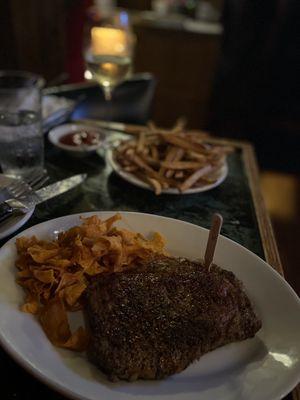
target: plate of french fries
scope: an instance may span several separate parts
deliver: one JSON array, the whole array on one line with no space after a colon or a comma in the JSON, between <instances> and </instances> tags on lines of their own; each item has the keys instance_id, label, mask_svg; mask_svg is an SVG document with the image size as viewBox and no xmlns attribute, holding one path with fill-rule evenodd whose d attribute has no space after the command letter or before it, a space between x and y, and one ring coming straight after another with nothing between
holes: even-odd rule
<instances>
[{"instance_id":1,"label":"plate of french fries","mask_svg":"<svg viewBox=\"0 0 300 400\"><path fill-rule=\"evenodd\" d=\"M231 147L210 143L208 134L200 132L188 132L177 126L170 130L159 129L154 126L149 126L140 132L136 137L124 140L115 147L107 150L107 161L118 175L127 181L137 186L154 191L157 196L163 193L172 194L188 194L202 192L213 189L224 181L228 173L227 156L232 151Z\"/></svg>"}]
</instances>

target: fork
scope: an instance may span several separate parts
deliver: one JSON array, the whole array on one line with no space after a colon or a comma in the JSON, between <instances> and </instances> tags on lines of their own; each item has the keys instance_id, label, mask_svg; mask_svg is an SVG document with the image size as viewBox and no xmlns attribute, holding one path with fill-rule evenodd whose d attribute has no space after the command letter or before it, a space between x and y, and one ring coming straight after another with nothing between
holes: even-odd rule
<instances>
[{"instance_id":1,"label":"fork","mask_svg":"<svg viewBox=\"0 0 300 400\"><path fill-rule=\"evenodd\" d=\"M17 198L17 199L21 198L33 190L37 190L40 188L48 181L49 177L46 170L35 170L30 176L26 176L22 179L19 179L11 183L7 186L1 189L0 190L0 202L6 201L10 198Z\"/></svg>"}]
</instances>

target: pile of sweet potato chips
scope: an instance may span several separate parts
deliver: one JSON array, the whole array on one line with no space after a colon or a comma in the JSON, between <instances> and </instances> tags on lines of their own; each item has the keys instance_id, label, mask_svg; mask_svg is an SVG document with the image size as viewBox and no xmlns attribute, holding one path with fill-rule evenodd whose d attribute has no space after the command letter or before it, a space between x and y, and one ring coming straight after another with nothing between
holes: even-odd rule
<instances>
[{"instance_id":1,"label":"pile of sweet potato chips","mask_svg":"<svg viewBox=\"0 0 300 400\"><path fill-rule=\"evenodd\" d=\"M114 226L115 222L121 219L120 213L112 217L104 221L95 216L84 218L81 226L76 226L60 234L57 239L49 241L40 240L35 237L19 237L16 242L18 257L16 263L17 271L17 282L26 290L26 298L24 303L21 307L22 311L37 315L42 326L50 341L57 346L82 351L86 348L88 337L83 326L71 334L66 311L76 311L82 308L82 295L86 288L91 277L102 273L121 272L129 268L135 263L146 259L154 253L165 253L165 241L159 233L154 233L152 238L148 240L138 233Z\"/></svg>"}]
</instances>

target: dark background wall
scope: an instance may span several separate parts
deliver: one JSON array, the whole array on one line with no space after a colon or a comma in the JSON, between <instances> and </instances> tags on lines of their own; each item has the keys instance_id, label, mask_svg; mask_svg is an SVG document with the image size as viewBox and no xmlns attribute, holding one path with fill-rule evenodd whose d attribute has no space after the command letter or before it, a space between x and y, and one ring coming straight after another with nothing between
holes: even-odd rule
<instances>
[{"instance_id":1,"label":"dark background wall","mask_svg":"<svg viewBox=\"0 0 300 400\"><path fill-rule=\"evenodd\" d=\"M299 15L300 2L296 0L225 0L222 21L224 25L223 37L184 32L179 30L158 29L150 26L136 25L135 30L138 40L135 62L136 71L149 71L155 75L158 82L152 117L161 125L170 126L179 115L186 115L191 128L208 128L217 134L250 139L256 144L264 160L275 160L277 164L283 167L299 168L299 133L300 127L299 88L299 50L300 46ZM0 0L0 69L24 69L42 74L50 84L66 81L75 82L83 79L82 34L87 8L92 4L92 0ZM119 0L119 5L135 8L149 8L149 1ZM282 149L289 149L289 161Z\"/></svg>"},{"instance_id":2,"label":"dark background wall","mask_svg":"<svg viewBox=\"0 0 300 400\"><path fill-rule=\"evenodd\" d=\"M0 69L22 69L40 73L50 80L62 73L64 67L66 50L65 29L66 5L65 1L61 0L28 0L24 1L16 0L0 0Z\"/></svg>"}]
</instances>

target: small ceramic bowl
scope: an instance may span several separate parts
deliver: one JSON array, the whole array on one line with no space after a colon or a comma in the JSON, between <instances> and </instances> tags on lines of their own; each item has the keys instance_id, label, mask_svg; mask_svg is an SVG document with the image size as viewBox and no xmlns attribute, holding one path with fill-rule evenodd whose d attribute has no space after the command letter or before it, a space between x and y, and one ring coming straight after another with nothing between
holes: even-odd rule
<instances>
[{"instance_id":1,"label":"small ceramic bowl","mask_svg":"<svg viewBox=\"0 0 300 400\"><path fill-rule=\"evenodd\" d=\"M104 132L100 129L92 126L80 124L64 124L50 130L48 136L49 141L55 146L64 151L74 156L81 157L89 155L99 149L99 148L104 146L106 136ZM99 143L90 145L88 144L76 146L72 145L65 144L60 142L60 139L64 136L68 134L77 132L80 131L84 131L96 133L99 135Z\"/></svg>"}]
</instances>

